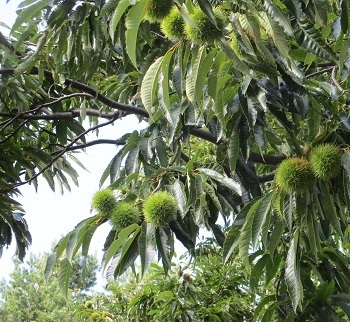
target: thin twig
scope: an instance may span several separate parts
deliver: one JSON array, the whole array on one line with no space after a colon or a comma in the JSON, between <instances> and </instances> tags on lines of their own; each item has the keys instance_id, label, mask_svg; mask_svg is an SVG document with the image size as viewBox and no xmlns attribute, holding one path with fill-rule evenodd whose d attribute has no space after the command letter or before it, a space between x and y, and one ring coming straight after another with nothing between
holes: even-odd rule
<instances>
[{"instance_id":1,"label":"thin twig","mask_svg":"<svg viewBox=\"0 0 350 322\"><path fill-rule=\"evenodd\" d=\"M85 93L72 93L72 94L61 96L63 97L58 98L55 100L51 102L46 103L39 105L42 107L47 107L60 102L66 99L69 99L75 97L85 97L94 98L91 94Z\"/></svg>"},{"instance_id":2,"label":"thin twig","mask_svg":"<svg viewBox=\"0 0 350 322\"><path fill-rule=\"evenodd\" d=\"M11 117L11 120L8 120L5 124L0 130L0 132L1 132L12 123L16 120L19 119L24 119L28 120L28 117L24 117L26 114L31 113L36 113L40 108L41 107L37 107L28 111L23 112L16 114L10 112L10 114L4 113L0 113L0 116L9 117Z\"/></svg>"},{"instance_id":3,"label":"thin twig","mask_svg":"<svg viewBox=\"0 0 350 322\"><path fill-rule=\"evenodd\" d=\"M336 76L336 71L337 67L335 65L332 70L331 79L333 83L338 90L338 91L342 93L343 91L344 93L344 90L338 82L337 83Z\"/></svg>"},{"instance_id":4,"label":"thin twig","mask_svg":"<svg viewBox=\"0 0 350 322\"><path fill-rule=\"evenodd\" d=\"M8 111L9 113L11 111L7 104L3 98L1 94L0 93L0 98L5 107Z\"/></svg>"},{"instance_id":5,"label":"thin twig","mask_svg":"<svg viewBox=\"0 0 350 322\"><path fill-rule=\"evenodd\" d=\"M97 140L91 141L84 144L81 144L69 147L67 150L65 147L66 151L66 152L76 150L82 149L96 145L103 144L123 145L127 144L126 143L126 141L122 140L101 139L99 139ZM56 151L50 154L53 156L59 154L64 149Z\"/></svg>"},{"instance_id":6,"label":"thin twig","mask_svg":"<svg viewBox=\"0 0 350 322\"><path fill-rule=\"evenodd\" d=\"M73 146L73 144L80 140L81 138L90 132L103 127L111 124L116 121L118 117L116 117L116 118L104 123L102 123L91 128L85 131L80 134L69 144L63 149L61 150L59 154L52 159L45 167L28 180L18 183L14 184L9 188L0 191L0 194L5 194L18 187L31 182L34 180L52 166L54 162L55 162L67 152L69 148Z\"/></svg>"},{"instance_id":7,"label":"thin twig","mask_svg":"<svg viewBox=\"0 0 350 322\"><path fill-rule=\"evenodd\" d=\"M334 67L332 66L333 67L328 67L322 70L311 73L305 76L308 78L310 78L324 73L331 72Z\"/></svg>"},{"instance_id":8,"label":"thin twig","mask_svg":"<svg viewBox=\"0 0 350 322\"><path fill-rule=\"evenodd\" d=\"M13 137L28 121L29 123L29 120L24 120L14 131L2 140L0 141L0 145L4 143Z\"/></svg>"}]
</instances>

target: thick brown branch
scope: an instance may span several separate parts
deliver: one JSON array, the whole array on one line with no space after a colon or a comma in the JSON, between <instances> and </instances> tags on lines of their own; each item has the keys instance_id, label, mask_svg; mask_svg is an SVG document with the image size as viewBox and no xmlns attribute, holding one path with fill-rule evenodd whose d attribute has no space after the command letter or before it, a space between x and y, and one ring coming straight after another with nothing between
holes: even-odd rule
<instances>
[{"instance_id":1,"label":"thick brown branch","mask_svg":"<svg viewBox=\"0 0 350 322\"><path fill-rule=\"evenodd\" d=\"M143 116L148 118L150 116L146 110L139 107L121 103L110 99L99 93L91 87L87 85L73 80L66 77L64 84L73 88L89 94L107 106L111 108L120 110L129 113L138 115ZM5 69L0 69L0 75L10 75L14 73L15 69L13 68L7 68ZM53 81L53 76L51 72L45 70L44 73L45 77ZM38 68L33 68L29 74L38 75Z\"/></svg>"},{"instance_id":2,"label":"thick brown branch","mask_svg":"<svg viewBox=\"0 0 350 322\"><path fill-rule=\"evenodd\" d=\"M287 157L280 155L279 157L278 155L260 154L254 152L250 152L249 157L250 160L256 163L266 164L269 165L277 165L283 161Z\"/></svg>"},{"instance_id":3,"label":"thick brown branch","mask_svg":"<svg viewBox=\"0 0 350 322\"><path fill-rule=\"evenodd\" d=\"M25 113L19 114L0 113L1 118L2 117L7 117L12 118L16 117L16 119L45 120L70 120L78 117L82 114L80 110L69 110L71 111L63 112L59 112L47 114L33 115L29 115ZM86 110L86 115L99 117L107 119L113 119L117 116L119 115L118 111L107 113L101 113L97 110L89 109Z\"/></svg>"},{"instance_id":4,"label":"thick brown branch","mask_svg":"<svg viewBox=\"0 0 350 322\"><path fill-rule=\"evenodd\" d=\"M65 81L65 85L66 85L91 95L104 104L111 108L117 109L125 112L128 114L136 114L148 118L149 114L145 109L138 107L121 103L110 99L99 93L91 87L82 83L66 78ZM80 110L71 110L73 111L56 113L48 115L31 115L30 118L35 119L45 119L49 120L64 119L71 119L80 115ZM251 153L250 157L253 162L275 165L279 164L285 157L284 156L262 155ZM208 131L201 128L191 129L190 133L195 136L217 145L221 144L223 142L217 140L217 138ZM118 116L118 112L102 114L95 110L88 110L86 114L111 119ZM13 68L9 68L5 69L0 69L0 75L13 74L15 69ZM53 76L51 72L45 71L44 73L47 78L53 81ZM35 75L38 74L38 69L34 67L30 73ZM11 117L11 114L0 114L0 116ZM12 115L13 118L16 115Z\"/></svg>"},{"instance_id":5,"label":"thick brown branch","mask_svg":"<svg viewBox=\"0 0 350 322\"><path fill-rule=\"evenodd\" d=\"M273 179L274 181L274 178L276 171L273 171L273 172L263 175L258 176L258 179L259 183L263 183L272 181Z\"/></svg>"}]
</instances>

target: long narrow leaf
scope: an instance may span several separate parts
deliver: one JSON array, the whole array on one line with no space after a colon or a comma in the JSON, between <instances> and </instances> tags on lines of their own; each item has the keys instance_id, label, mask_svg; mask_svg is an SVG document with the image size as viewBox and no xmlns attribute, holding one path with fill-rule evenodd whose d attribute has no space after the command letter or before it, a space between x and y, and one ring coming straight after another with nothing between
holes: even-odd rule
<instances>
[{"instance_id":1,"label":"long narrow leaf","mask_svg":"<svg viewBox=\"0 0 350 322\"><path fill-rule=\"evenodd\" d=\"M120 231L118 235L118 239L113 242L109 247L106 252L103 265L103 270L105 269L111 259L117 252L126 240L130 234L141 228L136 224L133 224Z\"/></svg>"},{"instance_id":2,"label":"long narrow leaf","mask_svg":"<svg viewBox=\"0 0 350 322\"><path fill-rule=\"evenodd\" d=\"M139 27L142 21L145 16L147 10L147 6L148 0L140 0L130 9L126 17L126 23L125 21L126 29L126 50L131 61L133 65L137 68L137 58L136 60L137 52L137 39L138 39L137 35Z\"/></svg>"},{"instance_id":3,"label":"long narrow leaf","mask_svg":"<svg viewBox=\"0 0 350 322\"><path fill-rule=\"evenodd\" d=\"M148 269L153 259L155 250L154 247L154 228L146 222L145 221L142 225L140 235L138 241L138 245L140 257L141 265L141 277L143 277L145 273Z\"/></svg>"},{"instance_id":4,"label":"long narrow leaf","mask_svg":"<svg viewBox=\"0 0 350 322\"><path fill-rule=\"evenodd\" d=\"M158 77L164 57L162 56L157 59L150 67L147 71L142 81L141 88L141 97L143 105L150 115L152 115L152 109L156 96L157 85L158 81Z\"/></svg>"},{"instance_id":5,"label":"long narrow leaf","mask_svg":"<svg viewBox=\"0 0 350 322\"><path fill-rule=\"evenodd\" d=\"M300 306L303 295L303 290L300 277L300 266L299 261L298 252L299 230L296 230L292 238L291 239L287 256L285 264L286 268L285 269L285 276L288 292L290 296L295 313L299 305Z\"/></svg>"},{"instance_id":6,"label":"long narrow leaf","mask_svg":"<svg viewBox=\"0 0 350 322\"><path fill-rule=\"evenodd\" d=\"M205 168L198 168L197 170L204 173L210 177L226 186L234 191L239 195L242 195L241 187L240 186L237 182L230 178L225 177L216 171L211 169Z\"/></svg>"}]
</instances>

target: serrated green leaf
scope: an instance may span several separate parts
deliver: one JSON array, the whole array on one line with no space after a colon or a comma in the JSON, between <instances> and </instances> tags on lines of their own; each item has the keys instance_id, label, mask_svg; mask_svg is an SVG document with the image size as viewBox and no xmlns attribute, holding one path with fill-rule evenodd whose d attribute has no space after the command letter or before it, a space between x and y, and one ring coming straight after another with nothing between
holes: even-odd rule
<instances>
[{"instance_id":1,"label":"serrated green leaf","mask_svg":"<svg viewBox=\"0 0 350 322\"><path fill-rule=\"evenodd\" d=\"M118 235L118 239L113 242L112 243L109 247L105 253L105 256L103 266L103 270L104 270L113 256L117 253L120 248L126 241L130 234L136 232L136 233L140 230L140 226L136 224L133 224L129 226L120 231Z\"/></svg>"},{"instance_id":2,"label":"serrated green leaf","mask_svg":"<svg viewBox=\"0 0 350 322\"><path fill-rule=\"evenodd\" d=\"M207 15L211 22L216 26L217 26L215 16L213 12L212 7L209 1L207 0L198 0L198 3L203 12Z\"/></svg>"},{"instance_id":3,"label":"serrated green leaf","mask_svg":"<svg viewBox=\"0 0 350 322\"><path fill-rule=\"evenodd\" d=\"M138 173L139 169L139 146L136 146L132 149L131 149L126 158L125 163L125 170L127 175L133 174L134 173Z\"/></svg>"},{"instance_id":4,"label":"serrated green leaf","mask_svg":"<svg viewBox=\"0 0 350 322\"><path fill-rule=\"evenodd\" d=\"M86 231L83 238L81 250L81 255L87 257L88 255L89 247L93 236L95 232L100 225L96 224L91 224Z\"/></svg>"},{"instance_id":5,"label":"serrated green leaf","mask_svg":"<svg viewBox=\"0 0 350 322\"><path fill-rule=\"evenodd\" d=\"M110 24L109 33L111 37L112 41L114 41L115 33L119 22L121 18L125 12L127 8L131 5L131 2L128 0L117 0L118 2L118 4L116 8L110 21Z\"/></svg>"},{"instance_id":6,"label":"serrated green leaf","mask_svg":"<svg viewBox=\"0 0 350 322\"><path fill-rule=\"evenodd\" d=\"M293 31L290 25L290 18L285 16L284 12L271 0L265 0L263 4L268 13L274 20L278 22L279 25L283 28L285 32L288 36L292 36L293 35Z\"/></svg>"},{"instance_id":7,"label":"serrated green leaf","mask_svg":"<svg viewBox=\"0 0 350 322\"><path fill-rule=\"evenodd\" d=\"M238 244L240 233L240 229L236 226L231 226L231 227L228 231L224 242L223 249L223 255L224 263L226 264L233 254Z\"/></svg>"},{"instance_id":8,"label":"serrated green leaf","mask_svg":"<svg viewBox=\"0 0 350 322\"><path fill-rule=\"evenodd\" d=\"M15 72L17 74L21 74L32 69L35 64L37 60L37 56L36 54L32 54L29 58L26 59L16 67Z\"/></svg>"},{"instance_id":9,"label":"serrated green leaf","mask_svg":"<svg viewBox=\"0 0 350 322\"><path fill-rule=\"evenodd\" d=\"M299 230L296 230L292 238L291 238L286 260L285 265L285 278L289 295L291 299L294 311L296 312L297 308L300 306L303 295L303 289L300 277L300 267L298 255Z\"/></svg>"},{"instance_id":10,"label":"serrated green leaf","mask_svg":"<svg viewBox=\"0 0 350 322\"><path fill-rule=\"evenodd\" d=\"M122 2L121 0L109 0L108 2L104 4L101 10L99 15L100 17L104 15L114 9L115 5L116 6ZM129 3L130 5L130 2L131 1L127 0Z\"/></svg>"},{"instance_id":11,"label":"serrated green leaf","mask_svg":"<svg viewBox=\"0 0 350 322\"><path fill-rule=\"evenodd\" d=\"M251 69L240 59L229 44L225 41L221 40L220 43L221 46L226 55L229 57L232 63L234 68L238 71L244 75L251 75L252 73Z\"/></svg>"},{"instance_id":12,"label":"serrated green leaf","mask_svg":"<svg viewBox=\"0 0 350 322\"><path fill-rule=\"evenodd\" d=\"M172 234L170 230L166 228L162 227L158 227L160 228L156 229L155 236L156 243L158 252L160 253L162 259L163 267L166 274L171 267L171 262L174 250L174 239Z\"/></svg>"},{"instance_id":13,"label":"serrated green leaf","mask_svg":"<svg viewBox=\"0 0 350 322\"><path fill-rule=\"evenodd\" d=\"M225 177L218 172L214 170L206 168L198 168L197 170L205 174L229 188L236 192L238 195L242 195L240 184L234 181L233 179Z\"/></svg>"},{"instance_id":14,"label":"serrated green leaf","mask_svg":"<svg viewBox=\"0 0 350 322\"><path fill-rule=\"evenodd\" d=\"M316 23L317 23L321 26L326 26L328 22L328 5L326 1L320 0L311 0L313 1L316 14Z\"/></svg>"},{"instance_id":15,"label":"serrated green leaf","mask_svg":"<svg viewBox=\"0 0 350 322\"><path fill-rule=\"evenodd\" d=\"M237 126L236 125L230 136L228 143L228 155L230 167L230 171L233 172L236 170L236 165L239 154L240 145L239 131Z\"/></svg>"},{"instance_id":16,"label":"serrated green leaf","mask_svg":"<svg viewBox=\"0 0 350 322\"><path fill-rule=\"evenodd\" d=\"M141 23L146 14L147 10L147 6L148 0L141 0L134 4L127 14L125 23L126 29L126 50L129 57L132 63L137 70L137 61L136 57L137 53L137 38L138 40L137 34Z\"/></svg>"},{"instance_id":17,"label":"serrated green leaf","mask_svg":"<svg viewBox=\"0 0 350 322\"><path fill-rule=\"evenodd\" d=\"M349 0L341 0L341 28L343 33L345 34L348 32L349 26Z\"/></svg>"},{"instance_id":18,"label":"serrated green leaf","mask_svg":"<svg viewBox=\"0 0 350 322\"><path fill-rule=\"evenodd\" d=\"M270 256L273 256L276 249L278 245L281 241L281 237L284 229L284 224L283 222L279 217L276 221L276 222L270 236L269 246L269 250Z\"/></svg>"},{"instance_id":19,"label":"serrated green leaf","mask_svg":"<svg viewBox=\"0 0 350 322\"><path fill-rule=\"evenodd\" d=\"M325 60L337 63L337 58L335 54L331 48L327 45L320 32L314 27L312 23L310 23L308 19L304 18L300 20L295 20L294 24L295 32L295 37L300 46L306 50L312 53Z\"/></svg>"},{"instance_id":20,"label":"serrated green leaf","mask_svg":"<svg viewBox=\"0 0 350 322\"><path fill-rule=\"evenodd\" d=\"M173 126L175 126L175 122L174 122L172 114L170 110L171 108L170 96L169 91L169 76L170 62L174 51L170 51L163 57L160 73L158 78L159 84L158 99L160 104L159 105L162 110L163 113L169 123Z\"/></svg>"},{"instance_id":21,"label":"serrated green leaf","mask_svg":"<svg viewBox=\"0 0 350 322\"><path fill-rule=\"evenodd\" d=\"M186 196L183 183L177 179L175 179L173 184L171 187L172 194L176 200L178 204L178 208L180 211L182 216L184 216L187 209Z\"/></svg>"},{"instance_id":22,"label":"serrated green leaf","mask_svg":"<svg viewBox=\"0 0 350 322\"><path fill-rule=\"evenodd\" d=\"M274 43L278 49L282 56L286 57L289 61L289 52L290 50L289 43L282 29L278 23L273 20L267 15L263 15L262 19L266 30L268 35L273 39Z\"/></svg>"},{"instance_id":23,"label":"serrated green leaf","mask_svg":"<svg viewBox=\"0 0 350 322\"><path fill-rule=\"evenodd\" d=\"M56 261L57 257L55 252L51 254L50 254L47 259L44 271L44 276L46 281L48 281L48 280L51 275L53 270L56 263Z\"/></svg>"},{"instance_id":24,"label":"serrated green leaf","mask_svg":"<svg viewBox=\"0 0 350 322\"><path fill-rule=\"evenodd\" d=\"M29 6L20 12L15 21L11 29L10 34L14 34L12 33L25 22L29 22L33 17L41 12L47 5L47 1L46 0L42 0L37 2L36 2L30 6Z\"/></svg>"},{"instance_id":25,"label":"serrated green leaf","mask_svg":"<svg viewBox=\"0 0 350 322\"><path fill-rule=\"evenodd\" d=\"M114 279L124 273L135 261L139 254L138 244L138 240L139 234L141 227L137 227L139 228L129 236L125 241L122 247L118 250L116 255L115 255L111 264L107 271L106 275L108 280Z\"/></svg>"},{"instance_id":26,"label":"serrated green leaf","mask_svg":"<svg viewBox=\"0 0 350 322\"><path fill-rule=\"evenodd\" d=\"M60 261L60 263L58 273L58 282L62 291L64 292L65 296L66 298L68 294L69 280L71 275L72 269L72 267L68 259L66 258L65 258Z\"/></svg>"},{"instance_id":27,"label":"serrated green leaf","mask_svg":"<svg viewBox=\"0 0 350 322\"><path fill-rule=\"evenodd\" d=\"M158 76L161 69L162 63L164 56L162 56L157 59L150 67L147 71L142 81L141 88L141 99L144 106L148 113L152 116L152 109L156 95L155 95L157 88L158 80Z\"/></svg>"},{"instance_id":28,"label":"serrated green leaf","mask_svg":"<svg viewBox=\"0 0 350 322\"><path fill-rule=\"evenodd\" d=\"M252 243L254 248L256 248L257 247L259 242L258 238L262 231L264 225L267 219L268 215L271 210L271 203L274 192L272 191L268 193L262 198L260 203L255 213L252 225Z\"/></svg>"},{"instance_id":29,"label":"serrated green leaf","mask_svg":"<svg viewBox=\"0 0 350 322\"><path fill-rule=\"evenodd\" d=\"M250 288L253 292L258 286L258 284L265 269L265 266L267 270L268 269L267 264L270 260L270 258L269 254L264 254L254 265L251 271L249 285L250 283Z\"/></svg>"},{"instance_id":30,"label":"serrated green leaf","mask_svg":"<svg viewBox=\"0 0 350 322\"><path fill-rule=\"evenodd\" d=\"M148 269L154 257L155 249L154 250L155 245L154 244L155 232L153 226L144 221L142 225L140 235L138 241L138 245L140 257L141 267L141 277L143 277L145 273Z\"/></svg>"},{"instance_id":31,"label":"serrated green leaf","mask_svg":"<svg viewBox=\"0 0 350 322\"><path fill-rule=\"evenodd\" d=\"M340 222L335 208L334 201L334 200L330 194L329 189L326 182L322 181L321 180L320 185L322 190L321 191L322 194L319 199L322 206L324 215L327 217L333 227L340 236L344 236L342 231Z\"/></svg>"},{"instance_id":32,"label":"serrated green leaf","mask_svg":"<svg viewBox=\"0 0 350 322\"><path fill-rule=\"evenodd\" d=\"M251 207L248 212L246 217L245 222L242 228L238 243L239 253L241 259L243 263L247 270L250 270L249 257L249 249L252 236L252 226L254 218L254 217L259 206L262 201L262 198L258 198L260 199L255 200L255 202Z\"/></svg>"}]
</instances>

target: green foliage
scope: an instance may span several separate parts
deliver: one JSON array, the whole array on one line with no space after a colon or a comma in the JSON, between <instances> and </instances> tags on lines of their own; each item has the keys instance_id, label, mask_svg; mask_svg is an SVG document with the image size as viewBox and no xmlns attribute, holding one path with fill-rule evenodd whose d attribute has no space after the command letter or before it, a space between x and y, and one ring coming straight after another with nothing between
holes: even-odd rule
<instances>
[{"instance_id":1,"label":"green foliage","mask_svg":"<svg viewBox=\"0 0 350 322\"><path fill-rule=\"evenodd\" d=\"M18 10L18 17L12 29L11 38L0 37L0 95L0 251L15 240L21 259L31 241L23 210L15 200L23 184L32 184L36 189L39 176L43 176L52 189L70 190L70 182L77 183L77 172L70 163L80 164L76 157L78 151L97 144L117 145L118 149L102 176L101 186L109 179L110 188L119 199L132 203L146 199L156 191L168 191L176 200L177 216L168 215L165 226L153 225L145 221L141 225L133 224L117 232L112 227L104 242L103 266L108 279L115 279L139 262L141 276L145 276L157 251L164 271L171 273L175 241L180 242L193 256L201 228L206 228L223 248L224 264L240 263L241 289L251 289L258 295L248 300L255 305L253 319L264 321L346 320L349 316L348 297L350 286L348 264L349 253L350 157L349 92L350 72L349 1L287 1L269 0L259 1L210 0L157 2L166 14L173 3L195 38L183 37L175 44L162 34L162 26L147 20L148 0L97 1L93 2L25 0ZM81 250L86 257L94 232L108 220L109 213L84 219L62 238L48 259L45 272L47 278L59 264L58 281L67 291L75 257ZM331 142L342 148L340 172L335 181L315 178L307 160L288 163L326 143ZM132 113L142 122L142 129L131 129L116 139L114 130L107 139L90 140L88 134L121 121L126 123ZM157 302L156 316L169 311L171 306L162 306L172 295L165 289L164 297ZM198 281L197 275L187 271L194 282L185 284L188 290ZM207 306L195 307L197 316Z\"/></svg>"},{"instance_id":2,"label":"green foliage","mask_svg":"<svg viewBox=\"0 0 350 322\"><path fill-rule=\"evenodd\" d=\"M147 17L151 22L162 21L170 12L173 6L174 5L172 0L148 0L147 7Z\"/></svg>"},{"instance_id":3,"label":"green foliage","mask_svg":"<svg viewBox=\"0 0 350 322\"><path fill-rule=\"evenodd\" d=\"M241 265L236 262L223 267L220 250L213 245L212 241L208 241L208 245L202 245L197 251L196 262L187 261L183 257L180 264L172 264L172 268L168 275L164 276L161 267L153 263L142 281L130 275L121 282L111 282L108 286L109 293L93 297L95 310L90 311L81 306L77 309L78 313L75 317L77 322L84 321L81 317L97 312L101 315L103 311L110 312L112 321L136 321L140 322L165 320L178 321L253 321L253 312L255 305L250 293L246 289L241 287L244 276ZM177 274L180 269L184 274Z\"/></svg>"},{"instance_id":4,"label":"green foliage","mask_svg":"<svg viewBox=\"0 0 350 322\"><path fill-rule=\"evenodd\" d=\"M171 11L161 22L161 29L165 36L171 40L178 40L183 37L184 37L184 32L185 22L178 9L174 7Z\"/></svg>"},{"instance_id":5,"label":"green foliage","mask_svg":"<svg viewBox=\"0 0 350 322\"><path fill-rule=\"evenodd\" d=\"M92 203L91 204L93 209L97 210L101 215L106 216L110 216L112 213L116 205L116 199L112 190L108 189L104 189L99 191L95 193L92 199Z\"/></svg>"},{"instance_id":6,"label":"green foliage","mask_svg":"<svg viewBox=\"0 0 350 322\"><path fill-rule=\"evenodd\" d=\"M288 158L282 162L279 166L277 170L275 179L278 186L286 191L286 192L291 193L295 192L300 193L304 192L315 183L315 180L311 164L307 159L303 158L295 158Z\"/></svg>"},{"instance_id":7,"label":"green foliage","mask_svg":"<svg viewBox=\"0 0 350 322\"><path fill-rule=\"evenodd\" d=\"M195 44L205 44L205 42L213 42L214 40L218 40L222 37L224 33L224 29L226 25L226 20L224 16L220 10L214 10L215 25L213 22L200 8L196 8L193 13L189 16L193 23L186 23L185 28L186 37Z\"/></svg>"},{"instance_id":8,"label":"green foliage","mask_svg":"<svg viewBox=\"0 0 350 322\"><path fill-rule=\"evenodd\" d=\"M342 155L341 151L338 146L330 144L324 144L320 145L313 149L310 155L310 159L314 173L316 177L321 179L326 180L336 177L340 173L342 168L341 161Z\"/></svg>"},{"instance_id":9,"label":"green foliage","mask_svg":"<svg viewBox=\"0 0 350 322\"><path fill-rule=\"evenodd\" d=\"M137 224L140 222L140 218L139 209L135 206L129 203L125 202L118 202L114 208L113 211L110 216L110 220L112 224L116 231L119 231L135 223Z\"/></svg>"},{"instance_id":10,"label":"green foliage","mask_svg":"<svg viewBox=\"0 0 350 322\"><path fill-rule=\"evenodd\" d=\"M150 223L155 227L165 227L169 225L169 223L176 219L177 215L177 203L175 199L168 192L164 191L159 191L149 196L145 201L143 205L143 209L145 220Z\"/></svg>"},{"instance_id":11,"label":"green foliage","mask_svg":"<svg viewBox=\"0 0 350 322\"><path fill-rule=\"evenodd\" d=\"M86 259L84 271L85 271L85 284L81 277L83 266L83 258L78 256L73 265L73 272L69 287L70 291L68 297L65 296L58 282L57 271L55 271L49 282L45 281L43 274L44 265L47 255L37 257L32 255L29 259L26 264L15 261L15 267L8 280L1 283L0 292L1 299L0 308L0 321L4 322L33 321L45 321L49 322L60 321L72 321L74 314L74 306L78 303L82 302L86 294L96 283L97 259L91 256Z\"/></svg>"}]
</instances>

